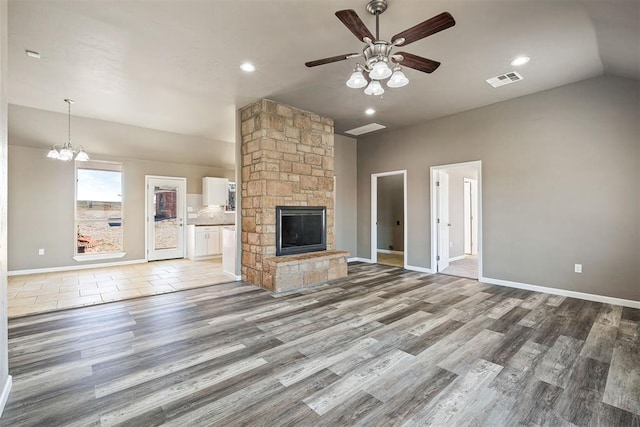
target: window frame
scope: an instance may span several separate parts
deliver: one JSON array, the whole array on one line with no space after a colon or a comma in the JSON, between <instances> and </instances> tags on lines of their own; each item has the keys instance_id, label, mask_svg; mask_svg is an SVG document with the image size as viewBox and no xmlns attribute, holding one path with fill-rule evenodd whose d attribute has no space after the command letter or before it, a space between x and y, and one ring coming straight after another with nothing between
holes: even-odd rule
<instances>
[{"instance_id":1,"label":"window frame","mask_svg":"<svg viewBox=\"0 0 640 427\"><path fill-rule=\"evenodd\" d=\"M74 237L73 242L73 259L80 262L107 259L123 258L126 254L124 250L125 244L125 226L124 184L124 167L123 163L91 160L83 162L74 161L74 228L73 233ZM120 213L122 241L122 245L119 251L91 253L79 253L77 240L78 226L80 223L93 222L97 222L102 220L79 220L78 215L78 178L80 169L84 169L111 172L120 172L120 192L121 196L120 207ZM103 221L107 222L108 218Z\"/></svg>"}]
</instances>

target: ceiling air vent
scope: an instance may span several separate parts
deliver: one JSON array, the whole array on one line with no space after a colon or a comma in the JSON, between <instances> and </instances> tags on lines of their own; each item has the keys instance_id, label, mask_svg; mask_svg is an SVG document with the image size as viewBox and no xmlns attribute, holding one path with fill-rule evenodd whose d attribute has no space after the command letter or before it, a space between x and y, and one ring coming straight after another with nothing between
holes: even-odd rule
<instances>
[{"instance_id":1,"label":"ceiling air vent","mask_svg":"<svg viewBox=\"0 0 640 427\"><path fill-rule=\"evenodd\" d=\"M486 80L486 82L495 88L509 84L515 82L522 80L523 78L518 72L512 71L513 72L506 73Z\"/></svg>"},{"instance_id":2,"label":"ceiling air vent","mask_svg":"<svg viewBox=\"0 0 640 427\"><path fill-rule=\"evenodd\" d=\"M357 136L360 135L372 132L378 130L386 128L386 126L380 124L374 123L370 123L370 124L359 127L349 130L345 131L345 133Z\"/></svg>"}]
</instances>

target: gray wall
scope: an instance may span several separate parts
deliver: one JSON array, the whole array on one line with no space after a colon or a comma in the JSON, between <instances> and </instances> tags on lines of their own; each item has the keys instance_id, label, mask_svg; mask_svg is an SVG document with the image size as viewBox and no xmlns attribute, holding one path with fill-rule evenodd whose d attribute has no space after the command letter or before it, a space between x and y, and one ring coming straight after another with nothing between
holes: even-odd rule
<instances>
[{"instance_id":1,"label":"gray wall","mask_svg":"<svg viewBox=\"0 0 640 427\"><path fill-rule=\"evenodd\" d=\"M130 159L137 159L231 169L235 169L235 144L167 132L107 121L74 116L72 107L71 129L72 143L82 145L91 157L114 156ZM67 138L67 105L60 99L60 108L64 113L53 112L16 105L9 105L9 144L27 146L35 148L50 149L53 144L64 144Z\"/></svg>"},{"instance_id":2,"label":"gray wall","mask_svg":"<svg viewBox=\"0 0 640 427\"><path fill-rule=\"evenodd\" d=\"M404 206L403 187L404 175L391 175L387 176L378 177L377 182L377 249L387 250L403 251L404 243L403 229L404 227Z\"/></svg>"},{"instance_id":3,"label":"gray wall","mask_svg":"<svg viewBox=\"0 0 640 427\"><path fill-rule=\"evenodd\" d=\"M636 300L640 300L640 106L639 81L603 76L427 122L420 125L360 138L358 143L367 148L358 150L358 257L370 258L370 174L401 169L408 169L408 265L430 268L429 167L475 160L482 160L483 277ZM573 273L575 263L583 264L583 274Z\"/></svg>"},{"instance_id":4,"label":"gray wall","mask_svg":"<svg viewBox=\"0 0 640 427\"><path fill-rule=\"evenodd\" d=\"M356 234L357 226L357 207L356 203L357 197L357 140L352 138L339 135L335 135L334 140L334 171L336 178L336 182L335 195L336 199L335 214L335 233L336 249L348 251L351 257L355 257L357 250L357 238Z\"/></svg>"},{"instance_id":5,"label":"gray wall","mask_svg":"<svg viewBox=\"0 0 640 427\"><path fill-rule=\"evenodd\" d=\"M450 241L452 244L449 253L450 258L456 257L464 255L464 178L470 178L477 179L478 174L476 168L464 167L457 167L444 170L449 174L449 222L451 223L450 232Z\"/></svg>"},{"instance_id":6,"label":"gray wall","mask_svg":"<svg viewBox=\"0 0 640 427\"><path fill-rule=\"evenodd\" d=\"M7 74L7 0L0 0L0 394L4 388L8 378L7 303L7 205L7 120L7 111L8 107L6 86Z\"/></svg>"},{"instance_id":7,"label":"gray wall","mask_svg":"<svg viewBox=\"0 0 640 427\"><path fill-rule=\"evenodd\" d=\"M10 271L19 270L84 265L72 259L75 245L74 220L74 164L46 158L47 150L20 146L19 137L14 136L10 127L9 132L9 221L8 245L11 249L9 254L8 265ZM96 160L118 161L123 164L124 249L127 254L124 258L104 261L109 262L145 259L144 227L145 175L187 177L187 193L202 193L201 178L205 176L219 176L235 179L234 171L209 167L102 156L91 156ZM45 256L38 256L38 248L45 248ZM91 260L90 264L99 263Z\"/></svg>"}]
</instances>

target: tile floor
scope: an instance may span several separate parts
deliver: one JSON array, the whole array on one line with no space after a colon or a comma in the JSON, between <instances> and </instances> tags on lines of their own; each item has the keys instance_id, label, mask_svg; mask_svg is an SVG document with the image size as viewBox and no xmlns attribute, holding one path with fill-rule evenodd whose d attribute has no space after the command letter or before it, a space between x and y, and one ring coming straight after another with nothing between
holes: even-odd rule
<instances>
[{"instance_id":1,"label":"tile floor","mask_svg":"<svg viewBox=\"0 0 640 427\"><path fill-rule=\"evenodd\" d=\"M220 258L216 259L193 261L185 259L168 260L122 266L15 276L8 277L8 314L9 318L33 314L84 306L176 291L232 281L234 279L222 272L222 263Z\"/></svg>"}]
</instances>

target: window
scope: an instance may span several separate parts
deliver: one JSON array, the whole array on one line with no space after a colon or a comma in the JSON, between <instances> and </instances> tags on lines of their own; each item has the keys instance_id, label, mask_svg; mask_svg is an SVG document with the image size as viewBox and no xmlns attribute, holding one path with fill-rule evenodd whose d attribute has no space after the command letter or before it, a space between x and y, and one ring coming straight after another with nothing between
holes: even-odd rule
<instances>
[{"instance_id":1,"label":"window","mask_svg":"<svg viewBox=\"0 0 640 427\"><path fill-rule=\"evenodd\" d=\"M76 255L109 254L123 253L123 222L122 199L122 173L120 164L93 162L76 163L76 195L75 218L77 244L76 245Z\"/></svg>"}]
</instances>

